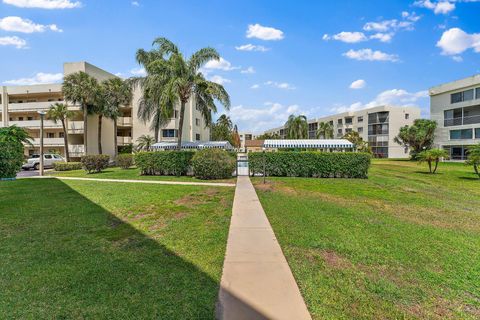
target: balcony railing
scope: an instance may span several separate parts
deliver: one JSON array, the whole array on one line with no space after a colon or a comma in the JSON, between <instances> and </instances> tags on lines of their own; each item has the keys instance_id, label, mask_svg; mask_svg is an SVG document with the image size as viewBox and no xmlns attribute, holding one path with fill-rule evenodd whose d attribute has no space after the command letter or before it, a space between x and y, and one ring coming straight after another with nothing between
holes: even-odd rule
<instances>
[{"instance_id":1,"label":"balcony railing","mask_svg":"<svg viewBox=\"0 0 480 320\"><path fill-rule=\"evenodd\" d=\"M117 136L117 144L120 145L124 145L131 144L133 140L132 141L132 137Z\"/></svg>"},{"instance_id":2,"label":"balcony railing","mask_svg":"<svg viewBox=\"0 0 480 320\"><path fill-rule=\"evenodd\" d=\"M44 146L63 146L64 144L64 138L44 138ZM40 138L34 138L32 142L33 145L36 146L40 146Z\"/></svg>"},{"instance_id":3,"label":"balcony railing","mask_svg":"<svg viewBox=\"0 0 480 320\"><path fill-rule=\"evenodd\" d=\"M26 120L22 121L9 121L9 125L16 125L20 127L29 128L40 128L40 120ZM47 128L60 128L62 127L61 122L57 121L59 122L56 123L50 120L44 120L44 127Z\"/></svg>"},{"instance_id":4,"label":"balcony railing","mask_svg":"<svg viewBox=\"0 0 480 320\"><path fill-rule=\"evenodd\" d=\"M48 110L53 104L58 103L65 103L65 101L61 100L63 101L50 101L36 102L14 103L9 103L8 107L8 111L11 112L22 112L29 111ZM75 105L68 103L69 109L72 110L79 110L80 106L79 105Z\"/></svg>"},{"instance_id":5,"label":"balcony railing","mask_svg":"<svg viewBox=\"0 0 480 320\"><path fill-rule=\"evenodd\" d=\"M117 125L120 126L131 126L132 124L132 117L119 117L117 120Z\"/></svg>"},{"instance_id":6,"label":"balcony railing","mask_svg":"<svg viewBox=\"0 0 480 320\"><path fill-rule=\"evenodd\" d=\"M69 121L68 124L68 130L70 134L81 133L83 133L84 127L84 122L82 121Z\"/></svg>"},{"instance_id":7,"label":"balcony railing","mask_svg":"<svg viewBox=\"0 0 480 320\"><path fill-rule=\"evenodd\" d=\"M83 155L84 155L85 149L84 145L69 145L69 152L71 157L79 157Z\"/></svg>"},{"instance_id":8,"label":"balcony railing","mask_svg":"<svg viewBox=\"0 0 480 320\"><path fill-rule=\"evenodd\" d=\"M444 125L445 127L450 126L455 126L471 124L476 124L480 123L480 115L475 115L473 116L467 116L463 117L451 118L444 119Z\"/></svg>"}]
</instances>

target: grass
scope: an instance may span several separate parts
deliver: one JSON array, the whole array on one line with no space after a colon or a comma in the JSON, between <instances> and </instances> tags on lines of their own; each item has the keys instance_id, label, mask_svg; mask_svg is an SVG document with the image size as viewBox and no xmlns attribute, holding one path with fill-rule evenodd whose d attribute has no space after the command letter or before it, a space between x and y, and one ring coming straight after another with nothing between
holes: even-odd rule
<instances>
[{"instance_id":1,"label":"grass","mask_svg":"<svg viewBox=\"0 0 480 320\"><path fill-rule=\"evenodd\" d=\"M471 167L456 163L441 163L437 175L428 175L426 166L406 161L374 161L368 180L281 178L268 178L268 185L261 185L261 179L254 179L260 199L289 263L310 311L314 319L409 319L420 318L443 319L480 319L480 180L476 178Z\"/></svg>"},{"instance_id":2,"label":"grass","mask_svg":"<svg viewBox=\"0 0 480 320\"><path fill-rule=\"evenodd\" d=\"M118 167L112 167L107 169L100 173L95 173L89 174L84 170L77 170L57 172L49 172L50 175L64 177L80 177L87 178L110 179L144 180L157 181L171 181L194 182L228 182L235 183L235 178L219 180L204 180L189 176L142 176L139 169L134 167L129 169L122 169Z\"/></svg>"},{"instance_id":3,"label":"grass","mask_svg":"<svg viewBox=\"0 0 480 320\"><path fill-rule=\"evenodd\" d=\"M87 182L83 181L61 181L54 179L26 179L12 182L0 182L0 319L7 319L196 319L214 318L214 309L220 281L233 198L233 188L212 188L193 186L169 186Z\"/></svg>"}]
</instances>

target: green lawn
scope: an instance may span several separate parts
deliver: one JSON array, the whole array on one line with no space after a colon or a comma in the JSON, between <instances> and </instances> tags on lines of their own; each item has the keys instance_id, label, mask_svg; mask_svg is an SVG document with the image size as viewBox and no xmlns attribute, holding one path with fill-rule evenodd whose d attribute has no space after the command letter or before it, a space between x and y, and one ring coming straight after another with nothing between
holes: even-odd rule
<instances>
[{"instance_id":1,"label":"green lawn","mask_svg":"<svg viewBox=\"0 0 480 320\"><path fill-rule=\"evenodd\" d=\"M80 177L87 178L110 179L144 180L165 181L173 181L196 182L224 182L235 183L236 178L232 177L231 179L217 180L206 180L198 179L194 177L186 176L182 176L178 177L174 176L144 176L140 175L140 170L137 168L123 169L116 167L112 167L107 169L100 173L95 173L89 174L84 170L78 170L58 172L52 171L48 172L49 175L65 177Z\"/></svg>"},{"instance_id":2,"label":"green lawn","mask_svg":"<svg viewBox=\"0 0 480 320\"><path fill-rule=\"evenodd\" d=\"M193 186L169 186L89 182L81 181L61 181L54 179L27 179L0 183L0 319L197 319L214 318L214 310L220 281L233 198L234 188L212 188Z\"/></svg>"},{"instance_id":3,"label":"green lawn","mask_svg":"<svg viewBox=\"0 0 480 320\"><path fill-rule=\"evenodd\" d=\"M268 178L268 185L261 185L261 179L254 179L258 194L299 285L312 316L316 319L399 319L421 318L442 319L480 319L480 182L473 173L473 169L462 164L441 163L437 175L426 174L427 168L408 161L374 161L368 180L283 178Z\"/></svg>"}]
</instances>

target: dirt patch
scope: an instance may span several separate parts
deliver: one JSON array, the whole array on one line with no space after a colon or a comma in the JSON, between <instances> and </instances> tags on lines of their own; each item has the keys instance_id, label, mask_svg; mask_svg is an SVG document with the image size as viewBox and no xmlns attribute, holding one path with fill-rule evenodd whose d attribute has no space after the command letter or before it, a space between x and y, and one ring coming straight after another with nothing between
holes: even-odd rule
<instances>
[{"instance_id":1,"label":"dirt patch","mask_svg":"<svg viewBox=\"0 0 480 320\"><path fill-rule=\"evenodd\" d=\"M203 191L200 193L194 193L186 195L183 197L173 202L177 205L189 207L194 207L194 206L207 203L211 198L219 194L219 190L214 188L210 188Z\"/></svg>"},{"instance_id":2,"label":"dirt patch","mask_svg":"<svg viewBox=\"0 0 480 320\"><path fill-rule=\"evenodd\" d=\"M189 215L188 213L184 212L179 212L175 213L175 214L173 218L175 220L179 220L183 219Z\"/></svg>"},{"instance_id":3,"label":"dirt patch","mask_svg":"<svg viewBox=\"0 0 480 320\"><path fill-rule=\"evenodd\" d=\"M353 266L351 262L346 258L342 256L341 256L334 251L331 250L321 251L321 255L325 262L327 266L336 269L344 270L345 269L349 269L353 268Z\"/></svg>"}]
</instances>

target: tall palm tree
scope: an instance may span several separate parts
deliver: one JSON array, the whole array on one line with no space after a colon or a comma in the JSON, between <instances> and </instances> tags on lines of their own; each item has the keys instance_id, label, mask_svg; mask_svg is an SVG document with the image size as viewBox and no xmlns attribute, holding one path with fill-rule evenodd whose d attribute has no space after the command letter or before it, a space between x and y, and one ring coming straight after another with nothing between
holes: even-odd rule
<instances>
[{"instance_id":1,"label":"tall palm tree","mask_svg":"<svg viewBox=\"0 0 480 320\"><path fill-rule=\"evenodd\" d=\"M68 75L64 78L62 89L65 100L75 104L80 103L83 112L84 130L83 138L84 138L85 155L88 151L88 127L87 125L88 115L92 108L97 103L99 92L99 85L97 80L83 71L79 71L79 72Z\"/></svg>"},{"instance_id":2,"label":"tall palm tree","mask_svg":"<svg viewBox=\"0 0 480 320\"><path fill-rule=\"evenodd\" d=\"M120 115L120 107L123 105L127 105L131 104L132 98L132 89L130 85L125 80L118 78L112 78L102 82L104 105L104 115L108 118L114 120L114 153L116 158L118 152L117 141L117 120Z\"/></svg>"},{"instance_id":3,"label":"tall palm tree","mask_svg":"<svg viewBox=\"0 0 480 320\"><path fill-rule=\"evenodd\" d=\"M317 133L317 138L329 139L333 139L334 135L334 130L332 125L328 122L320 122L318 126Z\"/></svg>"},{"instance_id":4,"label":"tall palm tree","mask_svg":"<svg viewBox=\"0 0 480 320\"><path fill-rule=\"evenodd\" d=\"M67 162L71 161L70 160L68 145L68 137L67 124L67 120L72 118L73 112L69 110L67 104L58 103L54 103L49 109L47 113L47 118L51 120L56 124L59 120L61 122L64 134L64 141L65 157Z\"/></svg>"},{"instance_id":5,"label":"tall palm tree","mask_svg":"<svg viewBox=\"0 0 480 320\"><path fill-rule=\"evenodd\" d=\"M136 140L137 144L137 150L142 151L148 151L150 150L152 145L156 142L154 138L155 137L153 137L149 135L142 135Z\"/></svg>"},{"instance_id":6,"label":"tall palm tree","mask_svg":"<svg viewBox=\"0 0 480 320\"><path fill-rule=\"evenodd\" d=\"M225 114L222 114L217 120L217 124L220 125L224 126L230 130L232 129L233 125L232 121L231 121L230 117Z\"/></svg>"},{"instance_id":7,"label":"tall palm tree","mask_svg":"<svg viewBox=\"0 0 480 320\"><path fill-rule=\"evenodd\" d=\"M296 116L292 114L293 115L290 115L285 125L287 133L287 139L307 139L308 137L308 124L306 116L302 115Z\"/></svg>"},{"instance_id":8,"label":"tall palm tree","mask_svg":"<svg viewBox=\"0 0 480 320\"><path fill-rule=\"evenodd\" d=\"M165 38L156 38L153 43L154 48L150 51L137 50L137 60L146 70L147 76L143 78L132 79L132 83L140 85L143 92L143 97L141 101L145 107L144 113L150 118L154 116L153 121L159 124L173 115L175 106L180 104L178 139L177 149L180 151L183 134L183 125L186 105L190 99L194 99L196 106L207 124L211 124L211 114L217 110L214 100L218 101L228 110L230 106L230 97L222 85L206 80L200 70L208 61L221 59L218 53L214 48L203 48L193 54L190 58L186 59L175 44ZM146 118L140 114L140 118Z\"/></svg>"}]
</instances>

